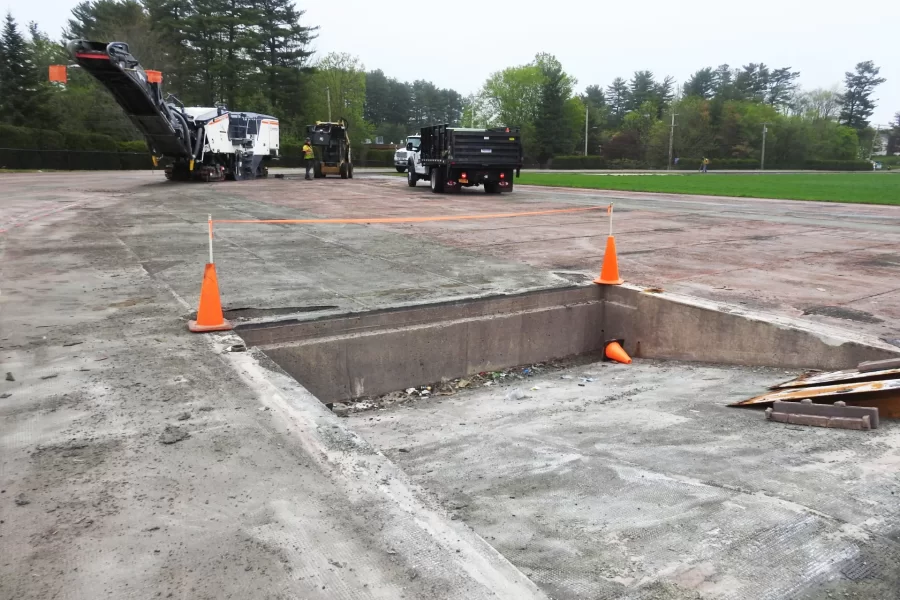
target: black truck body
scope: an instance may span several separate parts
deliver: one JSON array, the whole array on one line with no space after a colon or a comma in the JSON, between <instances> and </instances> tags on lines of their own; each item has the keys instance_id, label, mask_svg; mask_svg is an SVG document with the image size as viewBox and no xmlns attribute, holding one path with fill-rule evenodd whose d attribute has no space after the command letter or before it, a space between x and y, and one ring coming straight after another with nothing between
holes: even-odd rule
<instances>
[{"instance_id":1,"label":"black truck body","mask_svg":"<svg viewBox=\"0 0 900 600\"><path fill-rule=\"evenodd\" d=\"M482 185L487 193L513 191L513 177L519 175L523 160L521 136L518 128L504 127L477 129L437 125L421 128L421 144L419 148L419 165L413 178L431 178L433 192L453 191L466 187Z\"/></svg>"}]
</instances>

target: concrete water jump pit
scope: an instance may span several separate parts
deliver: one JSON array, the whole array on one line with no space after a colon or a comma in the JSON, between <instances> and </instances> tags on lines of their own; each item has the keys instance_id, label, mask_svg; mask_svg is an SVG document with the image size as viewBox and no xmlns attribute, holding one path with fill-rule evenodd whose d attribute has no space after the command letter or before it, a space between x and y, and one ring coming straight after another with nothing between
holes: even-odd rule
<instances>
[{"instance_id":1,"label":"concrete water jump pit","mask_svg":"<svg viewBox=\"0 0 900 600\"><path fill-rule=\"evenodd\" d=\"M573 356L599 354L608 340L625 339L624 348L632 357L695 361L748 366L772 366L796 369L841 369L864 361L896 357L897 349L830 337L824 334L717 309L707 305L629 287L592 285L538 291L302 320L246 324L235 329L248 345L258 347L321 400L330 404L521 365L534 364Z\"/></svg>"},{"instance_id":2,"label":"concrete water jump pit","mask_svg":"<svg viewBox=\"0 0 900 600\"><path fill-rule=\"evenodd\" d=\"M247 344L263 351L325 403L348 401L454 378L573 356L581 357L504 385L472 386L446 397L348 414L348 426L391 459L454 519L463 521L555 600L623 598L681 600L702 598L811 600L828 597L896 599L900 590L900 487L895 476L900 454L900 424L890 420L871 432L793 426L766 420L762 412L726 407L807 368L831 369L897 356L888 348L871 346L631 288L587 286L345 315L298 322L249 324L237 328ZM596 352L611 338L622 338L635 363L624 365L600 362Z\"/></svg>"}]
</instances>

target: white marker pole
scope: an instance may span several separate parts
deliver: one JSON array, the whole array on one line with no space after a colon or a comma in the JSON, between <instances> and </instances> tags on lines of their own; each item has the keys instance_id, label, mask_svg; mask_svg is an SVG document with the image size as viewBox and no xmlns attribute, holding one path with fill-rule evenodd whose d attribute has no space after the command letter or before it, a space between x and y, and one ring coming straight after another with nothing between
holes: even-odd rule
<instances>
[{"instance_id":1,"label":"white marker pole","mask_svg":"<svg viewBox=\"0 0 900 600\"><path fill-rule=\"evenodd\" d=\"M209 246L209 263L212 264L214 263L213 256L213 223L212 218L210 213L208 216Z\"/></svg>"},{"instance_id":2,"label":"white marker pole","mask_svg":"<svg viewBox=\"0 0 900 600\"><path fill-rule=\"evenodd\" d=\"M612 220L613 212L613 205L611 202L608 209L609 217L609 236L612 237L613 235L613 224Z\"/></svg>"}]
</instances>

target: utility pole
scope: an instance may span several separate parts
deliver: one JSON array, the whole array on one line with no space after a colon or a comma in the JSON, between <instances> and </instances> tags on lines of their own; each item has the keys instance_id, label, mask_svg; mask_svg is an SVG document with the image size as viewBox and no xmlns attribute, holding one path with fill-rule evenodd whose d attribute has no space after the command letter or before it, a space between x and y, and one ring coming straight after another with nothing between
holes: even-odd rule
<instances>
[{"instance_id":1,"label":"utility pole","mask_svg":"<svg viewBox=\"0 0 900 600\"><path fill-rule=\"evenodd\" d=\"M670 132L669 144L668 153L668 158L667 171L671 169L673 162L673 146L674 142L675 118L677 114L673 112L672 114Z\"/></svg>"},{"instance_id":2,"label":"utility pole","mask_svg":"<svg viewBox=\"0 0 900 600\"><path fill-rule=\"evenodd\" d=\"M765 166L765 156L766 142L767 126L772 123L762 123L763 131L761 156L760 171L764 170Z\"/></svg>"},{"instance_id":3,"label":"utility pole","mask_svg":"<svg viewBox=\"0 0 900 600\"><path fill-rule=\"evenodd\" d=\"M588 154L588 122L589 114L588 112L589 108L586 102L585 107L585 134L584 151L584 155L587 156Z\"/></svg>"},{"instance_id":4,"label":"utility pole","mask_svg":"<svg viewBox=\"0 0 900 600\"><path fill-rule=\"evenodd\" d=\"M331 122L332 120L331 106L330 95L330 88L326 87L327 100L328 108L328 121Z\"/></svg>"}]
</instances>

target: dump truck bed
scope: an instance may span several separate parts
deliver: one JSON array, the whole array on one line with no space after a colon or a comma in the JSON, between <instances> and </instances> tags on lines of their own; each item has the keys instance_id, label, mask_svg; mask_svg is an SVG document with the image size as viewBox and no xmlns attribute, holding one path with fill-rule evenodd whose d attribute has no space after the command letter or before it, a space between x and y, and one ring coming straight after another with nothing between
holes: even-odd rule
<instances>
[{"instance_id":1,"label":"dump truck bed","mask_svg":"<svg viewBox=\"0 0 900 600\"><path fill-rule=\"evenodd\" d=\"M518 129L505 127L501 128L483 129L455 128L439 125L422 129L423 164L444 164L462 167L522 168L522 150L521 137Z\"/></svg>"}]
</instances>

